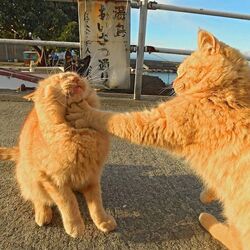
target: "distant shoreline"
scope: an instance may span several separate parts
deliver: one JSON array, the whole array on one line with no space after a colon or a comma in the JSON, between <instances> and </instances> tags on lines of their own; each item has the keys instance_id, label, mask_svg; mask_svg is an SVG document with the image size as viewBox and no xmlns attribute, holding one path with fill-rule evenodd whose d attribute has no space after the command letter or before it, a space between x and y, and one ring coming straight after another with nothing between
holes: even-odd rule
<instances>
[{"instance_id":1,"label":"distant shoreline","mask_svg":"<svg viewBox=\"0 0 250 250\"><path fill-rule=\"evenodd\" d=\"M180 64L180 62L163 61L145 60L144 61L144 67L145 71L152 72L167 72L176 73L178 68ZM130 65L133 70L136 68L136 60L134 59L130 59Z\"/></svg>"}]
</instances>

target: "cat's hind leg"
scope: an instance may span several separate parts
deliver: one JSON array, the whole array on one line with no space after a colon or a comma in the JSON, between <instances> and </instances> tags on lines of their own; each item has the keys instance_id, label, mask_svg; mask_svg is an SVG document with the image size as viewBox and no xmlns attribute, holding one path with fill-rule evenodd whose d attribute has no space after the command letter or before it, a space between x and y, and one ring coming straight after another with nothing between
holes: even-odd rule
<instances>
[{"instance_id":1,"label":"cat's hind leg","mask_svg":"<svg viewBox=\"0 0 250 250\"><path fill-rule=\"evenodd\" d=\"M212 202L213 201L217 199L215 192L212 189L208 188L204 188L204 189L200 194L200 200L203 204L207 204Z\"/></svg>"},{"instance_id":2,"label":"cat's hind leg","mask_svg":"<svg viewBox=\"0 0 250 250\"><path fill-rule=\"evenodd\" d=\"M238 233L233 227L224 224L219 222L215 217L207 213L201 213L199 217L199 220L201 224L212 236L223 244L230 250L240 250L242 249Z\"/></svg>"},{"instance_id":3,"label":"cat's hind leg","mask_svg":"<svg viewBox=\"0 0 250 250\"><path fill-rule=\"evenodd\" d=\"M107 214L103 207L101 195L100 183L96 183L88 186L87 188L83 189L83 193L84 195L89 209L90 215L93 221L99 230L106 232L113 231L116 227L117 225L115 220L111 215Z\"/></svg>"}]
</instances>

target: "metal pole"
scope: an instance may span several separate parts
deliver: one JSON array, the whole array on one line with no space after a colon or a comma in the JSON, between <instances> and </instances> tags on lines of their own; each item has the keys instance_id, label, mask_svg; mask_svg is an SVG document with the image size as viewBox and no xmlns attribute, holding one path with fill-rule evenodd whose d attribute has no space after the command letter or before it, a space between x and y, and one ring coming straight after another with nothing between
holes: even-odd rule
<instances>
[{"instance_id":1,"label":"metal pole","mask_svg":"<svg viewBox=\"0 0 250 250\"><path fill-rule=\"evenodd\" d=\"M168 54L183 55L189 55L195 51L193 50L178 49L166 48L153 47L153 48L156 50L152 52L150 48L150 50L148 50L149 47L152 48L152 47L153 46L146 46L145 48L145 52L154 53L164 53ZM250 61L250 56L249 56L245 53L241 52L242 55L249 61Z\"/></svg>"},{"instance_id":2,"label":"metal pole","mask_svg":"<svg viewBox=\"0 0 250 250\"><path fill-rule=\"evenodd\" d=\"M139 26L138 45L137 53L136 68L135 78L134 89L134 99L140 99L141 95L142 84L143 66L144 58L144 54L145 38L146 34L147 14L147 10L148 0L141 0L140 4L140 17Z\"/></svg>"},{"instance_id":3,"label":"metal pole","mask_svg":"<svg viewBox=\"0 0 250 250\"><path fill-rule=\"evenodd\" d=\"M148 8L152 10L166 10L170 11L181 12L197 14L207 15L223 17L229 18L233 18L246 20L250 20L250 15L245 14L241 14L235 13L225 12L213 10L208 10L200 8L200 9L191 8L179 6L169 5L163 4L159 4L156 2L149 2L149 4Z\"/></svg>"},{"instance_id":4,"label":"metal pole","mask_svg":"<svg viewBox=\"0 0 250 250\"><path fill-rule=\"evenodd\" d=\"M80 43L78 42L71 42L53 41L48 41L34 40L30 40L12 39L0 39L0 44L6 44L23 45L27 45L34 46L32 45L43 46L50 46L59 47L63 47L68 48L66 47L74 48L78 48L80 47Z\"/></svg>"},{"instance_id":5,"label":"metal pole","mask_svg":"<svg viewBox=\"0 0 250 250\"><path fill-rule=\"evenodd\" d=\"M169 54L184 55L189 55L194 52L194 50L178 49L167 48L163 48L151 46L146 46L145 48L145 52L154 53L165 53Z\"/></svg>"}]
</instances>

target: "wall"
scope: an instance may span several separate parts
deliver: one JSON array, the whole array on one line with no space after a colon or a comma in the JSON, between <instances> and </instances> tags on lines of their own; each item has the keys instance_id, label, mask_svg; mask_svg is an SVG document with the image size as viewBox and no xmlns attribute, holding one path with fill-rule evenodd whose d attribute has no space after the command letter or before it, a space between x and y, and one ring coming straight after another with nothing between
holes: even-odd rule
<instances>
[{"instance_id":1,"label":"wall","mask_svg":"<svg viewBox=\"0 0 250 250\"><path fill-rule=\"evenodd\" d=\"M24 51L28 49L29 51L29 47L22 45L14 45L0 44L0 61L5 62L10 61L14 61L14 59L17 59L19 61L23 61L23 51Z\"/></svg>"}]
</instances>

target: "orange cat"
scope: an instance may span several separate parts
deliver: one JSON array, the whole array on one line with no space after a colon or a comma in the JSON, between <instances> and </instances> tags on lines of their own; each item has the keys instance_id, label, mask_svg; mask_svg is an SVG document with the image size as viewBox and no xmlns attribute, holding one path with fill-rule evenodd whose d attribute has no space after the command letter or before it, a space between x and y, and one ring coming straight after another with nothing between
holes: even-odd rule
<instances>
[{"instance_id":1,"label":"orange cat","mask_svg":"<svg viewBox=\"0 0 250 250\"><path fill-rule=\"evenodd\" d=\"M102 204L100 185L100 180L103 166L108 154L109 146L109 141L108 134L87 128L79 130L72 128L65 120L65 116L67 111L67 107L76 107L84 100L91 106L95 108L99 108L99 101L97 95L89 86L86 80L82 79L76 73L60 73L52 76L40 82L39 86L32 98L36 104L28 116L25 122L20 135L18 147L12 149L0 148L0 159L11 159L16 161L16 176L24 199L32 201L35 209L35 221L40 226L51 222L52 216L52 212L51 205L56 204L61 213L65 230L70 235L74 237L81 236L84 232L84 224L80 212L76 198L73 192L77 190L83 194L85 198L92 218L97 228L104 232L108 232L116 228L116 223L112 216L108 215L105 211Z\"/></svg>"},{"instance_id":2,"label":"orange cat","mask_svg":"<svg viewBox=\"0 0 250 250\"><path fill-rule=\"evenodd\" d=\"M250 250L250 94L250 70L247 62L238 51L217 40L214 36L207 32L201 30L198 35L198 49L181 64L178 70L178 76L174 83L174 86L177 96L171 100L161 104L155 108L141 112L121 113L103 112L89 108L83 101L82 106L84 110L66 117L77 127L89 126L98 130L108 131L115 135L135 143L163 148L177 156L184 157L191 167L203 180L207 188L201 195L201 201L206 203L218 198L224 204L224 214L227 220L225 224L220 223L211 215L202 212L199 219L202 225L217 239L230 249L238 249ZM85 119L81 120L83 114Z\"/></svg>"}]
</instances>

